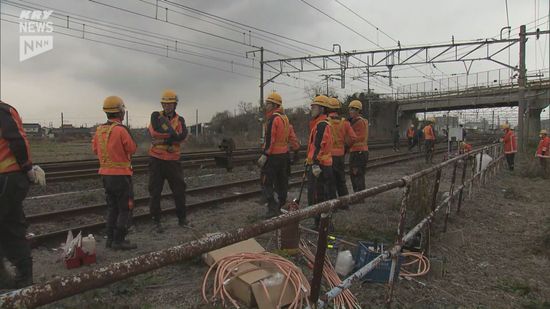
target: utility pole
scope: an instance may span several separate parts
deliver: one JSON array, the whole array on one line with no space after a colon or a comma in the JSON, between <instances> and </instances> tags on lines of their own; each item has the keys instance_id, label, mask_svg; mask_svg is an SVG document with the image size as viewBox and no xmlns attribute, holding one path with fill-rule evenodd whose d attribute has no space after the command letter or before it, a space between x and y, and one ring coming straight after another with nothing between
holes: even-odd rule
<instances>
[{"instance_id":1,"label":"utility pole","mask_svg":"<svg viewBox=\"0 0 550 309\"><path fill-rule=\"evenodd\" d=\"M520 35L519 62L519 72L518 76L519 96L518 121L518 125L519 133L518 135L519 139L520 151L525 152L526 148L526 138L528 135L525 125L525 118L527 103L525 97L526 75L526 26L521 24L520 29Z\"/></svg>"},{"instance_id":2,"label":"utility pole","mask_svg":"<svg viewBox=\"0 0 550 309\"><path fill-rule=\"evenodd\" d=\"M61 130L63 134L64 132L64 119L63 112L61 112Z\"/></svg>"},{"instance_id":3,"label":"utility pole","mask_svg":"<svg viewBox=\"0 0 550 309\"><path fill-rule=\"evenodd\" d=\"M196 109L196 115L195 130L195 135L197 138L198 134L198 109Z\"/></svg>"},{"instance_id":4,"label":"utility pole","mask_svg":"<svg viewBox=\"0 0 550 309\"><path fill-rule=\"evenodd\" d=\"M125 113L126 123L126 127L129 127L129 111L126 110Z\"/></svg>"}]
</instances>

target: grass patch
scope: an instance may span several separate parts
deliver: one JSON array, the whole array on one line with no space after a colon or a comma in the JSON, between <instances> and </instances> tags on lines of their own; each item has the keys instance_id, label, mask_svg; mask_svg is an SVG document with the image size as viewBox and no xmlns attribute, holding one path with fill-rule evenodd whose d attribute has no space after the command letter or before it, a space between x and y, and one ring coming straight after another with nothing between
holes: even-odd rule
<instances>
[{"instance_id":1,"label":"grass patch","mask_svg":"<svg viewBox=\"0 0 550 309\"><path fill-rule=\"evenodd\" d=\"M526 282L515 279L503 279L498 282L498 283L496 287L501 290L508 292L513 293L520 296L526 296L532 292L533 288L527 283Z\"/></svg>"}]
</instances>

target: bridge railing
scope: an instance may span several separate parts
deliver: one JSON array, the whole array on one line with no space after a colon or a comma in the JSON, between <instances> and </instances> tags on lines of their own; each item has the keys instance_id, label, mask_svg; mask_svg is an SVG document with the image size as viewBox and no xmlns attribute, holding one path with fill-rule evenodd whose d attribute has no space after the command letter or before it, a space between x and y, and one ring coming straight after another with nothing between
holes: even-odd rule
<instances>
[{"instance_id":1,"label":"bridge railing","mask_svg":"<svg viewBox=\"0 0 550 309\"><path fill-rule=\"evenodd\" d=\"M394 99L403 101L410 100L416 100L426 98L433 98L466 95L485 95L495 93L501 93L506 90L513 91L518 87L517 75L511 70L507 68L467 74L462 74L442 79L406 85L397 88ZM527 74L527 86L535 86L549 81L549 69L541 69L543 70L529 71Z\"/></svg>"}]
</instances>

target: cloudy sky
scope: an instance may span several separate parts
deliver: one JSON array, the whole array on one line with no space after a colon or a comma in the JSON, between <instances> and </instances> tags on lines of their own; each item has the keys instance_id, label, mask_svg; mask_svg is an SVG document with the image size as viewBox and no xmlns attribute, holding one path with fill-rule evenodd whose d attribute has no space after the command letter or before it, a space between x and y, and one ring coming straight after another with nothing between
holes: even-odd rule
<instances>
[{"instance_id":1,"label":"cloudy sky","mask_svg":"<svg viewBox=\"0 0 550 309\"><path fill-rule=\"evenodd\" d=\"M244 56L256 46L266 47L265 59L329 53L334 43L340 44L343 50L371 50L396 46L397 39L404 46L450 42L452 36L458 42L499 36L500 29L508 24L505 0L469 0L455 1L423 0L415 1L393 0L380 1L368 0L249 0L215 1L160 0L158 10L154 0L91 1L79 0L0 0L2 16L1 29L1 66L0 99L17 107L26 122L59 125L62 111L67 122L77 125L103 122L102 99L109 95L120 95L129 109L131 125L145 126L151 111L159 109L159 98L163 88L174 88L180 96L179 112L191 123L195 123L195 111L199 109L199 121L208 121L215 112L226 110L235 111L241 101L258 102L259 54ZM54 49L23 62L19 62L20 14L22 9L51 9L55 13L47 20L54 23ZM395 68L393 90L385 77L371 78L371 88L380 93L396 92L399 86L451 77L465 72L464 64L458 63ZM548 28L548 1L532 0L508 0L508 16L512 37L517 36L519 25L526 24L530 30ZM265 88L265 93L275 89L282 94L285 106L298 106L308 102L303 87L325 85L320 72L279 77ZM528 71L548 67L548 39L543 35L540 40L529 39L527 58ZM340 81L329 82L341 96L366 89L366 83L352 78L360 72L348 72L345 90L340 88ZM494 63L474 62L469 74L501 68ZM510 51L510 65L517 65L518 49L514 46ZM508 53L504 52L499 60L508 63ZM178 51L173 50L178 40Z\"/></svg>"}]
</instances>

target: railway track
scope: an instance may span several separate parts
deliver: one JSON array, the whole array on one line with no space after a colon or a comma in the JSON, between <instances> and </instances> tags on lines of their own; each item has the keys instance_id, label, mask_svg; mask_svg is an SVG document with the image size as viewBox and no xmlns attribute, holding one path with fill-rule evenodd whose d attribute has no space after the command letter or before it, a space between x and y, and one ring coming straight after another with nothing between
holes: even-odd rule
<instances>
[{"instance_id":1,"label":"railway track","mask_svg":"<svg viewBox=\"0 0 550 309\"><path fill-rule=\"evenodd\" d=\"M46 173L48 182L52 182L67 181L93 177L97 177L98 163L96 159L91 160L78 160L58 162L48 162L38 163ZM195 168L217 167L215 157L225 157L225 152L221 151L202 151L198 152L183 153L180 162L185 169ZM234 151L232 160L235 166L253 163L256 161L260 153L260 148L249 148L247 149L238 149ZM147 172L149 156L135 156L132 161L132 165L135 173L140 173ZM392 148L392 144L386 141L372 142L369 146L372 150ZM304 147L301 152L306 149Z\"/></svg>"},{"instance_id":2,"label":"railway track","mask_svg":"<svg viewBox=\"0 0 550 309\"><path fill-rule=\"evenodd\" d=\"M105 203L35 214L27 216L27 221L35 226L57 220L56 225L71 224L63 222L72 222L80 220L84 216L88 222L75 226L62 227L54 230L43 231L32 235L29 239L34 247L46 244L56 240L61 240L65 238L68 231L83 231L84 233L97 232L105 227L105 222L103 219L103 214L106 208ZM190 212L210 206L218 205L222 203L231 202L260 195L261 191L258 185L260 178L254 178L245 180L217 185L192 188L187 190L187 194L191 196L199 195L203 196L210 193L215 193L222 196L207 199L192 203L186 204ZM368 170L401 162L423 157L423 154L413 153L403 153L386 156L382 156L369 159ZM143 205L147 205L150 197L140 197L135 199L135 212L133 218L134 222L142 222L150 219L150 215ZM296 186L300 184L301 180L299 176L305 171L301 169L292 172L289 186ZM175 212L175 207L163 208L161 213L171 213ZM444 153L446 149L438 148L435 153ZM162 198L169 198L172 194L163 194ZM223 190L229 190L229 192L223 192ZM91 217L92 221L88 221Z\"/></svg>"}]
</instances>

